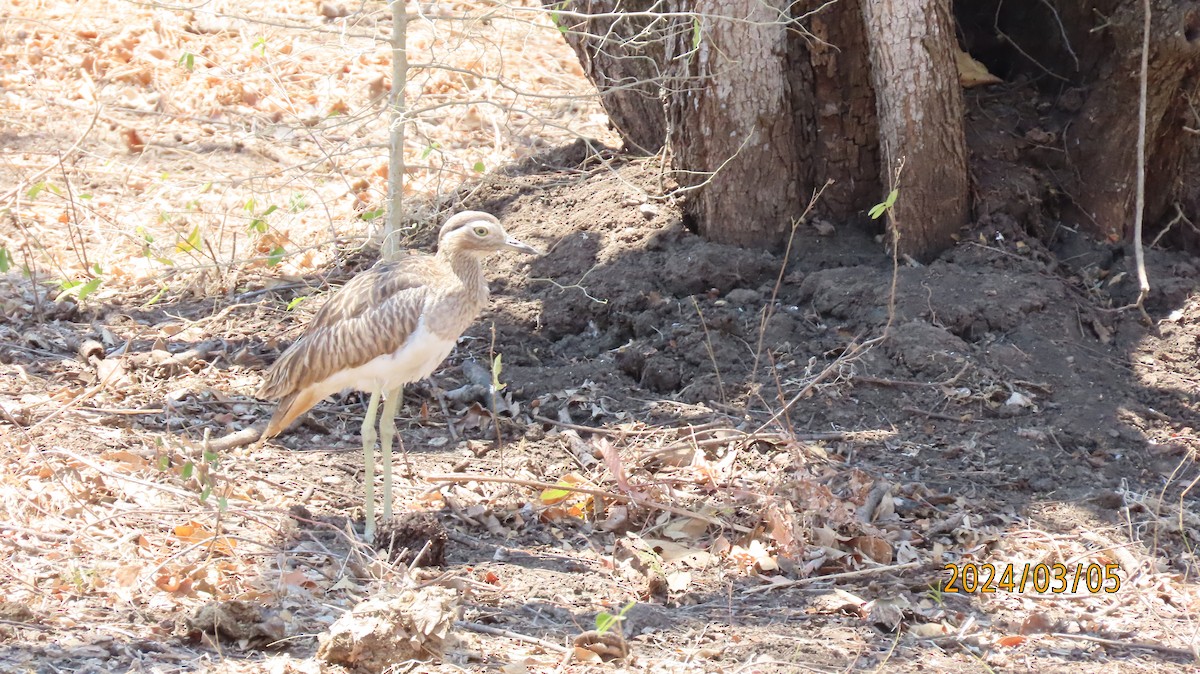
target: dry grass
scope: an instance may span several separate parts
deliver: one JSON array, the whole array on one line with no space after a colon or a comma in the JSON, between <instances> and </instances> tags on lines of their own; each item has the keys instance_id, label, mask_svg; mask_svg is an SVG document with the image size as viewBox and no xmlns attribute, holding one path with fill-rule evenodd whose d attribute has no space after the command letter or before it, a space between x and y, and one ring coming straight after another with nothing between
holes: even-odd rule
<instances>
[{"instance_id":1,"label":"dry grass","mask_svg":"<svg viewBox=\"0 0 1200 674\"><path fill-rule=\"evenodd\" d=\"M0 243L19 264L35 267L55 280L103 279L95 299L143 286L151 297L187 272L204 269L221 291L235 286L240 272L270 265L289 275L327 266L336 242L362 242L384 205L387 159L388 30L386 7L375 3L221 3L187 11L123 2L15 2L5 24L0 59L5 156L0 168L13 226L0 231ZM483 3L444 3L410 20L408 97L412 121L408 128L406 198L414 205L413 222L426 222L451 192L506 163L582 136L608 138L605 118L573 55L535 2L522 7ZM62 156L77 138L76 152Z\"/></svg>"}]
</instances>

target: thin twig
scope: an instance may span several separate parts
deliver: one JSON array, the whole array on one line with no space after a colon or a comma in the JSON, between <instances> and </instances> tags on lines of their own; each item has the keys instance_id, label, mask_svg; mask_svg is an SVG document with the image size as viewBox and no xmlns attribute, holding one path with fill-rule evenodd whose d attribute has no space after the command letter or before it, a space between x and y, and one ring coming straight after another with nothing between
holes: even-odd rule
<instances>
[{"instance_id":1,"label":"thin twig","mask_svg":"<svg viewBox=\"0 0 1200 674\"><path fill-rule=\"evenodd\" d=\"M657 502L630 494L621 494L601 489L531 480L477 474L452 473L427 475L423 478L430 482L480 482L510 484L545 490L559 490L576 492L611 500L637 504L649 508L703 521L718 527L727 528L743 533L751 533L753 529L679 507Z\"/></svg>"},{"instance_id":2,"label":"thin twig","mask_svg":"<svg viewBox=\"0 0 1200 674\"><path fill-rule=\"evenodd\" d=\"M455 621L455 626L464 629L480 633L508 638L537 645L557 653L564 653L571 650L563 646L531 636L469 621Z\"/></svg>"},{"instance_id":3,"label":"thin twig","mask_svg":"<svg viewBox=\"0 0 1200 674\"><path fill-rule=\"evenodd\" d=\"M1117 640L1089 635L1052 632L1047 636L1090 642L1112 647L1144 649L1186 658L1194 661L1200 659L1195 651L1186 649L1171 647L1153 643Z\"/></svg>"},{"instance_id":4,"label":"thin twig","mask_svg":"<svg viewBox=\"0 0 1200 674\"><path fill-rule=\"evenodd\" d=\"M828 581L842 580L850 578L856 578L907 570L922 566L924 562L914 561L901 564L869 568L820 576L813 576L781 582L775 582L743 590L743 594L752 594Z\"/></svg>"}]
</instances>

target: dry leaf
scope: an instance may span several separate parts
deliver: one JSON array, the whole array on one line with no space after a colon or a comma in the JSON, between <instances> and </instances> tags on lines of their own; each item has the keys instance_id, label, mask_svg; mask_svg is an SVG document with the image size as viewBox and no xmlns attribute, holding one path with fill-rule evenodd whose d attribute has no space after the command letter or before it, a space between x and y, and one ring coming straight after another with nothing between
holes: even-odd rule
<instances>
[{"instance_id":1,"label":"dry leaf","mask_svg":"<svg viewBox=\"0 0 1200 674\"><path fill-rule=\"evenodd\" d=\"M1003 80L990 73L985 66L961 49L955 49L956 64L959 74L960 85L966 88L1002 83Z\"/></svg>"},{"instance_id":2,"label":"dry leaf","mask_svg":"<svg viewBox=\"0 0 1200 674\"><path fill-rule=\"evenodd\" d=\"M881 538L870 536L860 536L851 539L849 543L851 547L870 559L875 562L881 564L887 564L891 562L893 553L891 544Z\"/></svg>"},{"instance_id":3,"label":"dry leaf","mask_svg":"<svg viewBox=\"0 0 1200 674\"><path fill-rule=\"evenodd\" d=\"M692 581L692 576L690 572L686 571L678 571L667 574L666 579L668 589L673 592L682 592L686 590Z\"/></svg>"}]
</instances>

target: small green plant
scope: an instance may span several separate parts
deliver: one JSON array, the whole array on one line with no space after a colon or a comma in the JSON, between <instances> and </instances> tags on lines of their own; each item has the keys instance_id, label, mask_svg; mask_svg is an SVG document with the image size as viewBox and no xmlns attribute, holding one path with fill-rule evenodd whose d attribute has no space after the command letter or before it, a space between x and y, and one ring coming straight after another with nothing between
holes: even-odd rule
<instances>
[{"instance_id":1,"label":"small green plant","mask_svg":"<svg viewBox=\"0 0 1200 674\"><path fill-rule=\"evenodd\" d=\"M306 296L297 296L290 301L286 306L285 311L291 311L300 304L309 298Z\"/></svg>"},{"instance_id":2,"label":"small green plant","mask_svg":"<svg viewBox=\"0 0 1200 674\"><path fill-rule=\"evenodd\" d=\"M178 60L178 65L179 65L189 71L193 71L195 66L195 57L193 53L188 52L184 52Z\"/></svg>"},{"instance_id":3,"label":"small green plant","mask_svg":"<svg viewBox=\"0 0 1200 674\"><path fill-rule=\"evenodd\" d=\"M59 286L63 295L67 296L74 295L81 302L98 289L103 283L102 269L99 264L93 264L92 271L94 276L86 281L81 281L70 279L63 279L59 281Z\"/></svg>"},{"instance_id":4,"label":"small green plant","mask_svg":"<svg viewBox=\"0 0 1200 674\"><path fill-rule=\"evenodd\" d=\"M617 626L624 620L627 613L637 602L631 599L616 615L603 611L597 614L595 621L596 630L599 634L603 634Z\"/></svg>"},{"instance_id":5,"label":"small green plant","mask_svg":"<svg viewBox=\"0 0 1200 674\"><path fill-rule=\"evenodd\" d=\"M561 13L568 5L568 0L562 0L561 2L557 3L551 8L550 17L559 32L565 35L568 31L568 29L564 23Z\"/></svg>"},{"instance_id":6,"label":"small green plant","mask_svg":"<svg viewBox=\"0 0 1200 674\"><path fill-rule=\"evenodd\" d=\"M884 201L872 207L868 212L869 216L873 219L878 219L893 207L897 200L899 192L898 189L892 189Z\"/></svg>"},{"instance_id":7,"label":"small green plant","mask_svg":"<svg viewBox=\"0 0 1200 674\"><path fill-rule=\"evenodd\" d=\"M181 237L174 249L178 252L182 252L197 251L201 249L203 239L199 225L196 225L186 237Z\"/></svg>"},{"instance_id":8,"label":"small green plant","mask_svg":"<svg viewBox=\"0 0 1200 674\"><path fill-rule=\"evenodd\" d=\"M307 209L308 205L305 196L301 193L294 193L289 199L288 210L293 213L297 213Z\"/></svg>"},{"instance_id":9,"label":"small green plant","mask_svg":"<svg viewBox=\"0 0 1200 674\"><path fill-rule=\"evenodd\" d=\"M423 160L427 158L430 154L436 150L440 149L440 145L436 142L432 142L431 144L425 147L420 157Z\"/></svg>"},{"instance_id":10,"label":"small green plant","mask_svg":"<svg viewBox=\"0 0 1200 674\"><path fill-rule=\"evenodd\" d=\"M245 205L243 209L252 215L251 220L247 227L247 231L262 234L267 232L268 228L267 217L279 209L277 205L270 205L261 213L255 215L256 203L252 197Z\"/></svg>"},{"instance_id":11,"label":"small green plant","mask_svg":"<svg viewBox=\"0 0 1200 674\"><path fill-rule=\"evenodd\" d=\"M0 246L0 273L6 273L11 269L15 262L7 247Z\"/></svg>"},{"instance_id":12,"label":"small green plant","mask_svg":"<svg viewBox=\"0 0 1200 674\"><path fill-rule=\"evenodd\" d=\"M936 585L931 585L926 595L939 607L942 607L944 600L944 589L940 582Z\"/></svg>"},{"instance_id":13,"label":"small green plant","mask_svg":"<svg viewBox=\"0 0 1200 674\"><path fill-rule=\"evenodd\" d=\"M154 305L161 300L168 290L168 286L164 284L160 288L157 293L143 304L143 308L148 308Z\"/></svg>"},{"instance_id":14,"label":"small green plant","mask_svg":"<svg viewBox=\"0 0 1200 674\"><path fill-rule=\"evenodd\" d=\"M279 264L286 255L286 249L282 246L278 245L270 251L267 258L268 266L273 267Z\"/></svg>"},{"instance_id":15,"label":"small green plant","mask_svg":"<svg viewBox=\"0 0 1200 674\"><path fill-rule=\"evenodd\" d=\"M252 50L256 50L259 51L261 55L265 56L265 52L267 44L265 37L259 36L255 41L252 46Z\"/></svg>"},{"instance_id":16,"label":"small green plant","mask_svg":"<svg viewBox=\"0 0 1200 674\"><path fill-rule=\"evenodd\" d=\"M26 193L26 197L29 199L36 199L42 191L47 190L57 195L61 195L61 190L54 184L43 181L32 185Z\"/></svg>"},{"instance_id":17,"label":"small green plant","mask_svg":"<svg viewBox=\"0 0 1200 674\"><path fill-rule=\"evenodd\" d=\"M220 466L219 455L213 450L205 449L202 453L200 464L189 458L180 468L180 476L185 482L195 476L201 488L199 499L203 504L211 496L216 486L216 481L211 473ZM224 510L226 506L226 497L220 496L218 503L220 508ZM160 457L159 467L164 470L163 461L165 457ZM165 465L170 466L169 459Z\"/></svg>"},{"instance_id":18,"label":"small green plant","mask_svg":"<svg viewBox=\"0 0 1200 674\"><path fill-rule=\"evenodd\" d=\"M383 216L386 212L385 209L379 208L381 209L374 209L365 211L358 216L362 221L368 221L376 219Z\"/></svg>"},{"instance_id":19,"label":"small green plant","mask_svg":"<svg viewBox=\"0 0 1200 674\"><path fill-rule=\"evenodd\" d=\"M473 169L475 172L482 173L486 171L486 167L483 161L479 160L473 165Z\"/></svg>"}]
</instances>

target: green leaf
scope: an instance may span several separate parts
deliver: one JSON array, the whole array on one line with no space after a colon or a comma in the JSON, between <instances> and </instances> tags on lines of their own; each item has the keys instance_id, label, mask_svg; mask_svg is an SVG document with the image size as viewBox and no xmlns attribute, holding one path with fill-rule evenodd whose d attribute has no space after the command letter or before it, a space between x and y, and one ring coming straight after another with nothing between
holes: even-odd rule
<instances>
[{"instance_id":1,"label":"green leaf","mask_svg":"<svg viewBox=\"0 0 1200 674\"><path fill-rule=\"evenodd\" d=\"M99 288L103 284L103 279L99 277L95 277L84 284L78 287L77 295L79 300L82 301L89 295Z\"/></svg>"},{"instance_id":2,"label":"green leaf","mask_svg":"<svg viewBox=\"0 0 1200 674\"><path fill-rule=\"evenodd\" d=\"M266 222L260 218L254 218L247 226L248 231L256 232L261 234L266 233L268 228Z\"/></svg>"},{"instance_id":3,"label":"green leaf","mask_svg":"<svg viewBox=\"0 0 1200 674\"><path fill-rule=\"evenodd\" d=\"M693 15L692 42L692 49L694 50L698 48L701 42L702 36L702 31L699 17Z\"/></svg>"},{"instance_id":4,"label":"green leaf","mask_svg":"<svg viewBox=\"0 0 1200 674\"><path fill-rule=\"evenodd\" d=\"M292 299L286 306L286 311L292 311L294 308L307 299L307 296L299 296Z\"/></svg>"},{"instance_id":5,"label":"green leaf","mask_svg":"<svg viewBox=\"0 0 1200 674\"><path fill-rule=\"evenodd\" d=\"M260 51L260 54L265 55L265 51L267 43L265 37L259 36L252 46L252 49L256 49Z\"/></svg>"},{"instance_id":6,"label":"green leaf","mask_svg":"<svg viewBox=\"0 0 1200 674\"><path fill-rule=\"evenodd\" d=\"M199 225L196 225L186 238L181 238L180 242L176 245L175 250L179 252L186 252L200 249L202 242L202 238Z\"/></svg>"},{"instance_id":7,"label":"green leaf","mask_svg":"<svg viewBox=\"0 0 1200 674\"><path fill-rule=\"evenodd\" d=\"M192 461L188 460L183 466L181 470L181 475L182 479L187 480L191 478L194 472L194 465Z\"/></svg>"},{"instance_id":8,"label":"green leaf","mask_svg":"<svg viewBox=\"0 0 1200 674\"><path fill-rule=\"evenodd\" d=\"M890 209L892 207L893 207L898 197L898 189L892 189L885 201L885 206Z\"/></svg>"},{"instance_id":9,"label":"green leaf","mask_svg":"<svg viewBox=\"0 0 1200 674\"><path fill-rule=\"evenodd\" d=\"M93 195L89 193L82 193L77 197L81 200L91 200L93 197Z\"/></svg>"},{"instance_id":10,"label":"green leaf","mask_svg":"<svg viewBox=\"0 0 1200 674\"><path fill-rule=\"evenodd\" d=\"M144 307L148 307L152 306L158 302L164 295L167 289L167 285L163 285L154 296L143 305Z\"/></svg>"},{"instance_id":11,"label":"green leaf","mask_svg":"<svg viewBox=\"0 0 1200 674\"><path fill-rule=\"evenodd\" d=\"M256 205L256 202L254 198L249 198L243 207L245 211L252 213L255 209Z\"/></svg>"},{"instance_id":12,"label":"green leaf","mask_svg":"<svg viewBox=\"0 0 1200 674\"><path fill-rule=\"evenodd\" d=\"M219 456L215 451L209 450L205 450L203 453L203 460L208 463L215 465L217 464Z\"/></svg>"},{"instance_id":13,"label":"green leaf","mask_svg":"<svg viewBox=\"0 0 1200 674\"><path fill-rule=\"evenodd\" d=\"M13 265L13 259L7 248L0 246L0 273L7 273Z\"/></svg>"},{"instance_id":14,"label":"green leaf","mask_svg":"<svg viewBox=\"0 0 1200 674\"><path fill-rule=\"evenodd\" d=\"M278 205L271 205L259 216L265 218L277 210L278 210Z\"/></svg>"},{"instance_id":15,"label":"green leaf","mask_svg":"<svg viewBox=\"0 0 1200 674\"><path fill-rule=\"evenodd\" d=\"M298 193L291 196L289 203L289 211L295 213L305 210L309 207L303 194Z\"/></svg>"},{"instance_id":16,"label":"green leaf","mask_svg":"<svg viewBox=\"0 0 1200 674\"><path fill-rule=\"evenodd\" d=\"M366 221L373 220L382 216L385 214L385 209L380 209L365 211L359 215L359 219Z\"/></svg>"},{"instance_id":17,"label":"green leaf","mask_svg":"<svg viewBox=\"0 0 1200 674\"><path fill-rule=\"evenodd\" d=\"M211 495L213 488L211 484L206 484L200 495L200 502L206 502L209 496Z\"/></svg>"},{"instance_id":18,"label":"green leaf","mask_svg":"<svg viewBox=\"0 0 1200 674\"><path fill-rule=\"evenodd\" d=\"M566 35L569 29L564 24L561 12L566 8L568 3L567 0L564 0L556 4L550 12L550 16L557 29L561 34Z\"/></svg>"},{"instance_id":19,"label":"green leaf","mask_svg":"<svg viewBox=\"0 0 1200 674\"><path fill-rule=\"evenodd\" d=\"M600 612L596 618L596 627L598 632L602 634L615 626L621 621L632 608L636 604L636 600L631 600L615 615L605 612Z\"/></svg>"},{"instance_id":20,"label":"green leaf","mask_svg":"<svg viewBox=\"0 0 1200 674\"><path fill-rule=\"evenodd\" d=\"M194 70L195 62L195 55L189 52L185 52L180 58L178 62L179 65L190 71Z\"/></svg>"},{"instance_id":21,"label":"green leaf","mask_svg":"<svg viewBox=\"0 0 1200 674\"><path fill-rule=\"evenodd\" d=\"M867 212L872 219L877 219L894 206L898 198L898 189L892 189L884 202L875 205Z\"/></svg>"},{"instance_id":22,"label":"green leaf","mask_svg":"<svg viewBox=\"0 0 1200 674\"><path fill-rule=\"evenodd\" d=\"M221 495L218 499L218 507L221 512L226 512L228 508L228 504L227 497Z\"/></svg>"},{"instance_id":23,"label":"green leaf","mask_svg":"<svg viewBox=\"0 0 1200 674\"><path fill-rule=\"evenodd\" d=\"M486 171L485 165L483 161L478 161L473 165L473 170L477 172L482 173Z\"/></svg>"},{"instance_id":24,"label":"green leaf","mask_svg":"<svg viewBox=\"0 0 1200 674\"><path fill-rule=\"evenodd\" d=\"M606 633L617 621L618 617L607 612L600 612L595 618L596 631L602 634Z\"/></svg>"},{"instance_id":25,"label":"green leaf","mask_svg":"<svg viewBox=\"0 0 1200 674\"><path fill-rule=\"evenodd\" d=\"M429 145L425 147L419 159L425 160L433 151L440 149L439 143L434 142Z\"/></svg>"},{"instance_id":26,"label":"green leaf","mask_svg":"<svg viewBox=\"0 0 1200 674\"><path fill-rule=\"evenodd\" d=\"M540 493L539 498L544 502L555 502L560 501L568 497L573 493L572 490L564 489L556 487L550 487L545 489Z\"/></svg>"},{"instance_id":27,"label":"green leaf","mask_svg":"<svg viewBox=\"0 0 1200 674\"><path fill-rule=\"evenodd\" d=\"M29 199L34 199L46 188L47 184L44 182L40 182L31 186L29 190L27 191L26 196Z\"/></svg>"},{"instance_id":28,"label":"green leaf","mask_svg":"<svg viewBox=\"0 0 1200 674\"><path fill-rule=\"evenodd\" d=\"M163 454L165 455L160 455L157 461L157 466L160 471L166 471L170 466L170 456Z\"/></svg>"},{"instance_id":29,"label":"green leaf","mask_svg":"<svg viewBox=\"0 0 1200 674\"><path fill-rule=\"evenodd\" d=\"M271 250L268 256L268 267L274 267L286 256L286 251L282 246L278 246Z\"/></svg>"}]
</instances>

